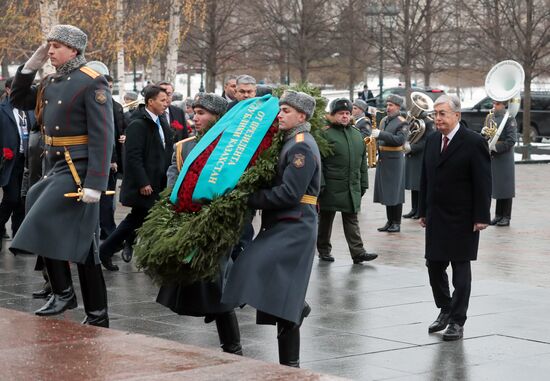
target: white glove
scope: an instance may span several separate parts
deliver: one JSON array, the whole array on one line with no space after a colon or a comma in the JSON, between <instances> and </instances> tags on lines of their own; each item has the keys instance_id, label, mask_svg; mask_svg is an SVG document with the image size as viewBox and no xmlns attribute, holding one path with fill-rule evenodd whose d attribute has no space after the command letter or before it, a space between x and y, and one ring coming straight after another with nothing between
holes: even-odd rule
<instances>
[{"instance_id":1,"label":"white glove","mask_svg":"<svg viewBox=\"0 0 550 381\"><path fill-rule=\"evenodd\" d=\"M378 138L378 137L380 134L380 130L378 129L373 129L371 133L371 136L374 138Z\"/></svg>"},{"instance_id":2,"label":"white glove","mask_svg":"<svg viewBox=\"0 0 550 381\"><path fill-rule=\"evenodd\" d=\"M46 43L40 46L37 49L25 64L23 68L23 72L27 74L38 70L46 63L49 58L48 54L49 48L49 44Z\"/></svg>"},{"instance_id":3,"label":"white glove","mask_svg":"<svg viewBox=\"0 0 550 381\"><path fill-rule=\"evenodd\" d=\"M99 202L101 195L101 191L93 189L87 188L83 188L83 192L82 201L85 203L95 203Z\"/></svg>"},{"instance_id":4,"label":"white glove","mask_svg":"<svg viewBox=\"0 0 550 381\"><path fill-rule=\"evenodd\" d=\"M404 147L404 151L405 153L409 153L411 151L411 147L409 142L407 142L409 141L405 142Z\"/></svg>"}]
</instances>

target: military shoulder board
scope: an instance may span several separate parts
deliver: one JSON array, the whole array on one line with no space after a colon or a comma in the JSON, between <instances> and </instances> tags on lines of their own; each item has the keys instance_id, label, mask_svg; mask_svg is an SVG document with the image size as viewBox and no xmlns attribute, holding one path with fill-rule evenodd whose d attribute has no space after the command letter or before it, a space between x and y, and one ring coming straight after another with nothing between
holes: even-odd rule
<instances>
[{"instance_id":1,"label":"military shoulder board","mask_svg":"<svg viewBox=\"0 0 550 381\"><path fill-rule=\"evenodd\" d=\"M89 76L93 79L94 79L101 75L100 74L94 70L86 66L82 66L80 69L80 71L81 71Z\"/></svg>"}]
</instances>

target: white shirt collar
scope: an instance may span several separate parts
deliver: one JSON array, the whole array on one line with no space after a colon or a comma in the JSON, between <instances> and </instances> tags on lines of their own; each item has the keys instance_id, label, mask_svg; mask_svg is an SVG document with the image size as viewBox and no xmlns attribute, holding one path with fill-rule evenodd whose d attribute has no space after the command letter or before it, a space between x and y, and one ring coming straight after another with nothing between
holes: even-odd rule
<instances>
[{"instance_id":1,"label":"white shirt collar","mask_svg":"<svg viewBox=\"0 0 550 381\"><path fill-rule=\"evenodd\" d=\"M156 122L159 117L159 116L150 111L147 107L145 109L150 116L152 120L156 123Z\"/></svg>"},{"instance_id":2,"label":"white shirt collar","mask_svg":"<svg viewBox=\"0 0 550 381\"><path fill-rule=\"evenodd\" d=\"M460 125L458 122L457 125L455 127L450 133L446 135L450 142L454 136L455 136L458 131L460 127ZM443 136L445 136L444 134Z\"/></svg>"}]
</instances>

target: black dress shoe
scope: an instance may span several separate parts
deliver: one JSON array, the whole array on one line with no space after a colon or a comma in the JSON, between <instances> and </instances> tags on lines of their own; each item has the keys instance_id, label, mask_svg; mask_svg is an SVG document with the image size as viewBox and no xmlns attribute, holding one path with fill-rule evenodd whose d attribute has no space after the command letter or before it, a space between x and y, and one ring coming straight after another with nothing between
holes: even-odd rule
<instances>
[{"instance_id":1,"label":"black dress shoe","mask_svg":"<svg viewBox=\"0 0 550 381\"><path fill-rule=\"evenodd\" d=\"M35 299L47 299L52 294L51 289L51 287L47 286L46 285L43 289L32 293L32 297Z\"/></svg>"},{"instance_id":2,"label":"black dress shoe","mask_svg":"<svg viewBox=\"0 0 550 381\"><path fill-rule=\"evenodd\" d=\"M387 231L390 226L392 225L390 221L388 221L384 226L377 229L378 231L382 232Z\"/></svg>"},{"instance_id":3,"label":"black dress shoe","mask_svg":"<svg viewBox=\"0 0 550 381\"><path fill-rule=\"evenodd\" d=\"M440 331L446 328L449 322L450 317L450 313L447 313L441 312L434 322L429 326L428 331L430 333L432 333Z\"/></svg>"},{"instance_id":4,"label":"black dress shoe","mask_svg":"<svg viewBox=\"0 0 550 381\"><path fill-rule=\"evenodd\" d=\"M385 232L392 233L400 232L400 224L392 224Z\"/></svg>"},{"instance_id":5,"label":"black dress shoe","mask_svg":"<svg viewBox=\"0 0 550 381\"><path fill-rule=\"evenodd\" d=\"M76 296L72 287L71 287L60 294L53 294L45 305L35 312L36 315L41 316L48 316L57 315L62 313L67 310L77 308L77 301Z\"/></svg>"},{"instance_id":6,"label":"black dress shoe","mask_svg":"<svg viewBox=\"0 0 550 381\"><path fill-rule=\"evenodd\" d=\"M463 327L456 323L450 323L443 335L443 340L446 341L454 341L463 338Z\"/></svg>"},{"instance_id":7,"label":"black dress shoe","mask_svg":"<svg viewBox=\"0 0 550 381\"><path fill-rule=\"evenodd\" d=\"M495 218L494 218L490 221L490 225L495 225L504 217L500 216L495 216Z\"/></svg>"},{"instance_id":8,"label":"black dress shoe","mask_svg":"<svg viewBox=\"0 0 550 381\"><path fill-rule=\"evenodd\" d=\"M510 219L507 217L503 217L503 218L499 220L496 224L496 226L509 226L510 224Z\"/></svg>"},{"instance_id":9,"label":"black dress shoe","mask_svg":"<svg viewBox=\"0 0 550 381\"><path fill-rule=\"evenodd\" d=\"M415 215L411 217L411 219L416 220L418 220L420 218L419 214L415 214Z\"/></svg>"},{"instance_id":10,"label":"black dress shoe","mask_svg":"<svg viewBox=\"0 0 550 381\"><path fill-rule=\"evenodd\" d=\"M413 209L408 213L403 215L402 217L405 218L413 218L413 216L415 216L417 212L417 211Z\"/></svg>"},{"instance_id":11,"label":"black dress shoe","mask_svg":"<svg viewBox=\"0 0 550 381\"><path fill-rule=\"evenodd\" d=\"M336 261L335 260L335 258L330 254L319 254L319 259L323 261L332 262Z\"/></svg>"},{"instance_id":12,"label":"black dress shoe","mask_svg":"<svg viewBox=\"0 0 550 381\"><path fill-rule=\"evenodd\" d=\"M119 267L116 265L112 263L112 259L110 256L100 253L100 260L104 268L108 270L109 271L114 271L112 272L119 271Z\"/></svg>"},{"instance_id":13,"label":"black dress shoe","mask_svg":"<svg viewBox=\"0 0 550 381\"><path fill-rule=\"evenodd\" d=\"M366 252L354 257L353 258L353 263L355 264L359 264L363 262L370 261L371 261L377 258L378 256L377 254L373 253L368 253Z\"/></svg>"},{"instance_id":14,"label":"black dress shoe","mask_svg":"<svg viewBox=\"0 0 550 381\"><path fill-rule=\"evenodd\" d=\"M88 316L80 323L84 325L89 325L107 328L109 328L109 319L107 313L105 312L106 313L99 315L101 316L94 317L96 316Z\"/></svg>"},{"instance_id":15,"label":"black dress shoe","mask_svg":"<svg viewBox=\"0 0 550 381\"><path fill-rule=\"evenodd\" d=\"M132 261L131 260L133 255L133 249L131 245L126 243L125 243L124 247L122 250L121 256L124 261L124 262L128 263Z\"/></svg>"}]
</instances>

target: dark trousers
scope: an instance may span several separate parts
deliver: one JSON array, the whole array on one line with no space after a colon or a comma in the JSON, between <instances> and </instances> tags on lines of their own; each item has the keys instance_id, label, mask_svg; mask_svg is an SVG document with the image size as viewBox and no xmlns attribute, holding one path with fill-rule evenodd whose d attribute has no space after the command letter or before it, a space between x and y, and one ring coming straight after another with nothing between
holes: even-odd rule
<instances>
[{"instance_id":1,"label":"dark trousers","mask_svg":"<svg viewBox=\"0 0 550 381\"><path fill-rule=\"evenodd\" d=\"M122 249L125 241L128 245L133 245L136 235L136 229L141 227L148 213L149 208L133 207L128 215L122 220L113 233L108 236L103 242L100 247L100 251L101 255L111 256L116 252Z\"/></svg>"},{"instance_id":2,"label":"dark trousers","mask_svg":"<svg viewBox=\"0 0 550 381\"><path fill-rule=\"evenodd\" d=\"M100 237L105 238L112 234L116 228L116 225L114 217L115 208L114 205L114 195L107 195L103 193L100 200L100 231L101 229ZM108 182L108 190L115 190L116 186L116 172L110 171Z\"/></svg>"},{"instance_id":3,"label":"dark trousers","mask_svg":"<svg viewBox=\"0 0 550 381\"><path fill-rule=\"evenodd\" d=\"M511 218L512 202L512 198L508 199L497 199L496 202L496 208L495 213L498 219L499 216L500 217Z\"/></svg>"},{"instance_id":4,"label":"dark trousers","mask_svg":"<svg viewBox=\"0 0 550 381\"><path fill-rule=\"evenodd\" d=\"M467 318L467 312L471 290L471 261L435 261L427 260L426 263L428 270L430 282L436 306L444 312L450 312L450 322L463 326ZM450 262L452 269L452 281L454 289L451 297L449 286L448 276L446 270Z\"/></svg>"},{"instance_id":5,"label":"dark trousers","mask_svg":"<svg viewBox=\"0 0 550 381\"><path fill-rule=\"evenodd\" d=\"M386 207L387 221L393 224L400 224L401 222L402 208L402 204L397 204L399 205L387 206Z\"/></svg>"},{"instance_id":6,"label":"dark trousers","mask_svg":"<svg viewBox=\"0 0 550 381\"><path fill-rule=\"evenodd\" d=\"M419 201L419 191L411 190L411 211L414 211L416 215L418 213Z\"/></svg>"},{"instance_id":7,"label":"dark trousers","mask_svg":"<svg viewBox=\"0 0 550 381\"><path fill-rule=\"evenodd\" d=\"M353 258L366 252L365 251L362 239L358 222L357 213L349 213L341 212L344 233L352 259ZM322 255L329 255L332 249L331 240L332 227L336 212L334 211L319 211L319 219L317 243L317 250Z\"/></svg>"},{"instance_id":8,"label":"dark trousers","mask_svg":"<svg viewBox=\"0 0 550 381\"><path fill-rule=\"evenodd\" d=\"M25 207L23 199L21 196L21 190L24 168L24 155L18 154L13 158L14 164L8 183L2 187L3 191L3 197L0 206L0 228L4 227L11 216L12 222L12 237L14 236L22 222L25 214Z\"/></svg>"}]
</instances>

